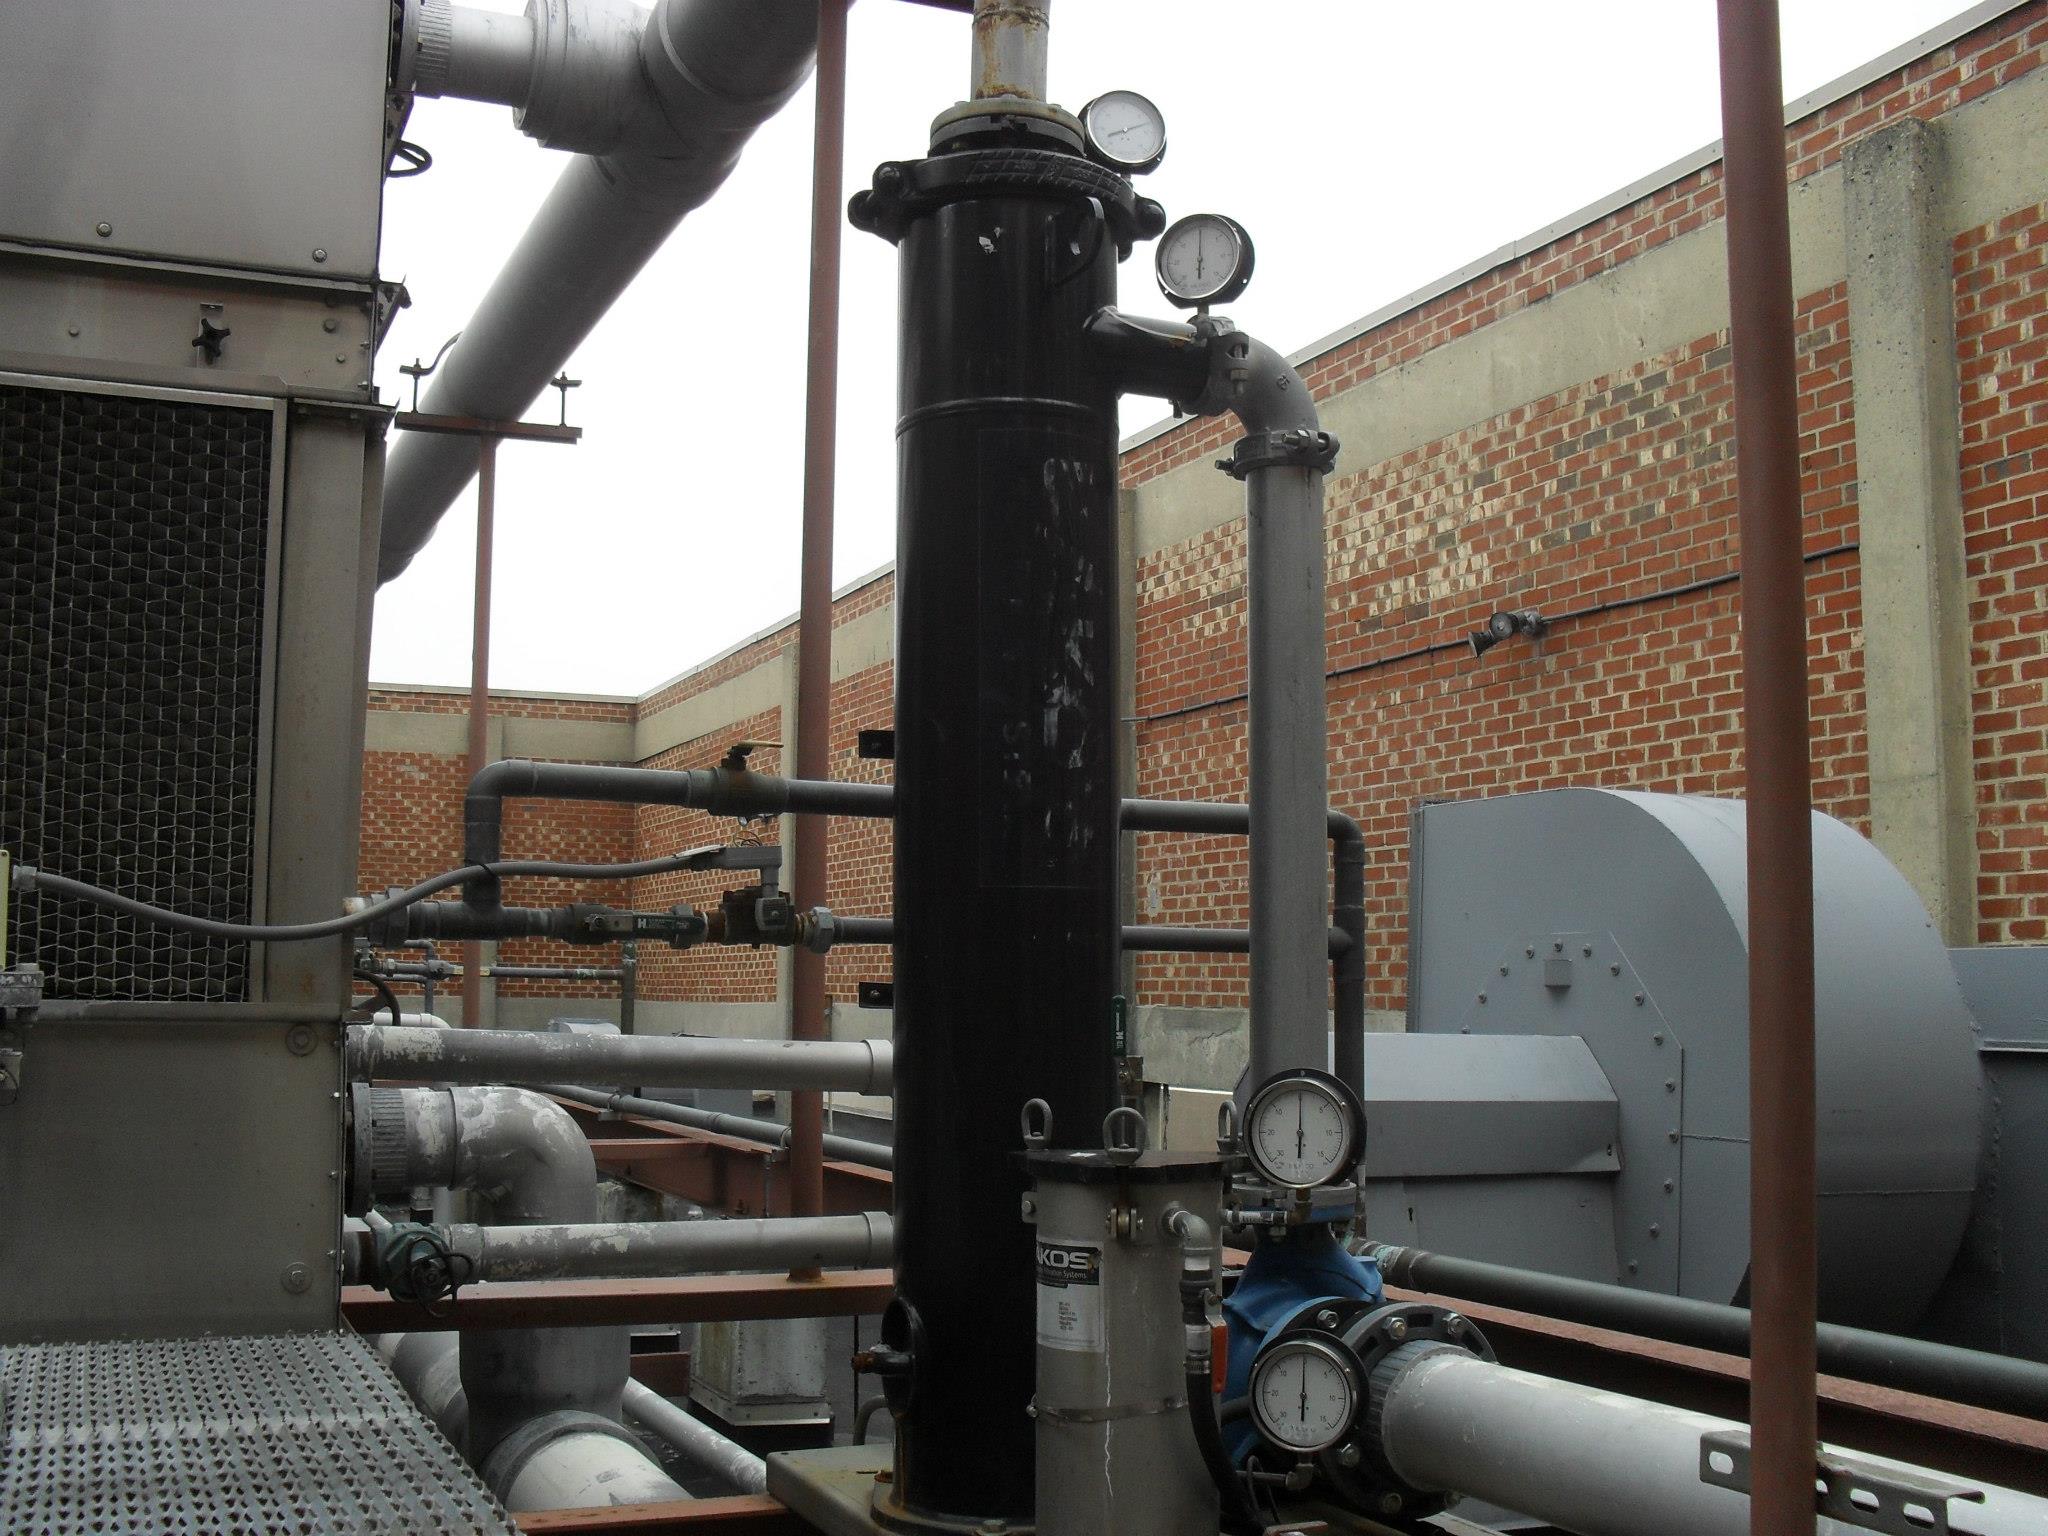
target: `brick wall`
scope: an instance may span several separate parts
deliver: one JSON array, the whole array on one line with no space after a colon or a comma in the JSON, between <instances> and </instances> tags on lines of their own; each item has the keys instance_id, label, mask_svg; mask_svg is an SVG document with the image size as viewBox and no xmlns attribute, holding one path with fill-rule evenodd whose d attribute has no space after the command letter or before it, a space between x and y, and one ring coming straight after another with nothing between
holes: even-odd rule
<instances>
[{"instance_id":1,"label":"brick wall","mask_svg":"<svg viewBox=\"0 0 2048 1536\"><path fill-rule=\"evenodd\" d=\"M1730 376L1726 331L1708 328L1368 463L1346 461L1327 487L1332 798L1368 830L1371 1001L1386 1010L1403 1004L1408 819L1417 800L1593 784L1715 794L1740 793L1742 768ZM2048 938L2048 351L2045 208L2038 203L1958 234L1953 243L1980 859L1977 935L1984 943ZM1830 279L1798 295L1798 351L1816 804L1861 830L1871 830L1852 350L1845 283ZM1234 518L1142 548L1135 565L1135 731L1139 793L1170 798L1240 798L1245 790L1243 523ZM1720 167L1707 162L1331 346L1301 367L1318 399L1333 402L1463 345L1693 235L1719 240ZM2027 5L1818 109L1791 129L1793 180L1828 174L1856 138L1907 116L1940 120L2024 79L2048 55L2048 5ZM459 774L431 762L373 757L365 791L365 866L389 882L418 875L450 852ZM1236 924L1246 920L1241 842L1144 836L1133 873L1140 921ZM772 957L711 951L649 959L647 997L764 1002L775 995ZM845 912L888 910L889 831L876 822L832 823L830 904ZM669 811L535 826L535 837L644 854L734 831ZM835 685L831 752L834 777L881 779L888 767L855 756L857 731L891 724L887 660L842 675ZM1234 957L1142 957L1140 1002L1232 1007L1244 1002L1245 966ZM1141 492L1224 451L1235 427L1196 420L1138 443L1123 457L1123 484ZM632 708L639 720L781 659L795 625L756 638L663 686ZM1512 641L1475 661L1464 637L1497 608L1539 607L1553 623L1540 644ZM774 713L733 721L653 758L660 765L708 765L738 736L780 737ZM831 995L850 1001L856 981L887 975L887 953L862 949L829 958ZM886 573L841 596L834 623L848 626L893 601ZM634 902L707 901L720 879L639 882ZM442 708L415 692L374 696L372 710Z\"/></svg>"},{"instance_id":2,"label":"brick wall","mask_svg":"<svg viewBox=\"0 0 2048 1536\"><path fill-rule=\"evenodd\" d=\"M1966 560L1970 593L1979 862L1978 939L1982 943L2048 939L2048 321L2047 206L2037 205L1967 232L1954 241Z\"/></svg>"}]
</instances>

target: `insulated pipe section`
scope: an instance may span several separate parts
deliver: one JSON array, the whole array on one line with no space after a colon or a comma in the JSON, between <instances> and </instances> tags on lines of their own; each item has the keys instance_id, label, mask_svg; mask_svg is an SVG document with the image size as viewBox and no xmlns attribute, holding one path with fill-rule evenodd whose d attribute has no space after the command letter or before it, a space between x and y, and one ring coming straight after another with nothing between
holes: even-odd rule
<instances>
[{"instance_id":1,"label":"insulated pipe section","mask_svg":"<svg viewBox=\"0 0 2048 1536\"><path fill-rule=\"evenodd\" d=\"M373 1197L405 1193L420 1185L471 1189L482 1195L494 1223L588 1223L597 1215L596 1165L588 1142L566 1109L537 1093L505 1086L354 1090L355 1149L351 1161L350 1203L361 1210ZM459 1341L459 1373L467 1411L465 1450L480 1467L545 1417L571 1413L600 1425L618 1420L621 1391L628 1375L629 1335L623 1328L538 1328L472 1331ZM456 1032L421 1028L408 1033L446 1039ZM502 1495L511 1474L492 1483Z\"/></svg>"},{"instance_id":2,"label":"insulated pipe section","mask_svg":"<svg viewBox=\"0 0 2048 1536\"><path fill-rule=\"evenodd\" d=\"M1730 1354L1747 1355L1751 1349L1749 1311L1705 1301L1445 1256L1413 1248L1381 1246L1368 1248L1388 1282L1449 1297L1501 1305L1587 1325L1609 1328ZM1818 1365L1824 1373L2038 1419L2048 1419L2048 1367L2036 1362L1824 1322L1817 1329Z\"/></svg>"},{"instance_id":3,"label":"insulated pipe section","mask_svg":"<svg viewBox=\"0 0 2048 1536\"><path fill-rule=\"evenodd\" d=\"M1583 1536L1636 1536L1650 1528L1665 1536L1749 1536L1752 1502L1746 1494L1702 1481L1702 1436L1746 1430L1730 1421L1510 1369L1446 1346L1412 1343L1384 1360L1373 1376L1379 1448L1393 1474L1420 1491L1459 1493L1496 1503ZM1949 1529L1972 1536L2036 1536L2048 1527L2048 1500L1856 1452L1821 1447L1826 1456L1978 1491L1983 1498L1955 1497L1945 1504ZM1817 1516L1817 1536L1849 1536L1857 1527Z\"/></svg>"},{"instance_id":4,"label":"insulated pipe section","mask_svg":"<svg viewBox=\"0 0 2048 1536\"><path fill-rule=\"evenodd\" d=\"M514 1510L524 1512L688 1499L691 1495L668 1477L619 1426L582 1411L566 1410L546 1414L506 1436L486 1460L484 1470L492 1490ZM468 1407L460 1375L458 1334L432 1331L385 1334L375 1340L377 1350L424 1413L459 1447L467 1441ZM628 1378L623 1389L628 1396L647 1390Z\"/></svg>"},{"instance_id":5,"label":"insulated pipe section","mask_svg":"<svg viewBox=\"0 0 2048 1536\"><path fill-rule=\"evenodd\" d=\"M544 1085L541 1091L597 1108L688 1127L783 1148L790 1145L791 1129L782 1123L676 1105L631 1094L559 1085ZM893 1167L893 1154L890 1146L828 1133L823 1138L823 1152L829 1159L882 1169Z\"/></svg>"},{"instance_id":6,"label":"insulated pipe section","mask_svg":"<svg viewBox=\"0 0 2048 1536\"><path fill-rule=\"evenodd\" d=\"M512 1471L491 1467L487 1479L515 1515L561 1510L577 1510L689 1500L692 1496L664 1473L642 1448L628 1440L622 1427L593 1424L580 1414L558 1426L561 1432L525 1453Z\"/></svg>"},{"instance_id":7,"label":"insulated pipe section","mask_svg":"<svg viewBox=\"0 0 2048 1536\"><path fill-rule=\"evenodd\" d=\"M473 1278L481 1281L642 1278L741 1270L768 1272L806 1267L875 1267L891 1263L894 1227L889 1213L874 1213L821 1217L503 1227L452 1224L442 1229L452 1252L471 1261Z\"/></svg>"},{"instance_id":8,"label":"insulated pipe section","mask_svg":"<svg viewBox=\"0 0 2048 1536\"><path fill-rule=\"evenodd\" d=\"M714 1475L736 1494L765 1494L767 1481L765 1461L713 1429L640 1382L628 1380L623 1399L626 1412L698 1470Z\"/></svg>"},{"instance_id":9,"label":"insulated pipe section","mask_svg":"<svg viewBox=\"0 0 2048 1536\"><path fill-rule=\"evenodd\" d=\"M521 128L548 146L578 151L433 378L420 404L424 412L491 419L514 419L528 407L686 214L707 200L729 175L752 132L793 94L809 70L816 38L816 8L802 3L763 5L754 0L661 0L650 16L623 0L538 0L530 12L532 72L518 103ZM468 437L406 433L392 451L385 484L379 578L387 582L405 568L477 467L477 443ZM422 8L447 17L445 44L417 28L416 72L427 71L432 88L455 95L457 85L493 101L516 93L515 29L460 22L453 6Z\"/></svg>"},{"instance_id":10,"label":"insulated pipe section","mask_svg":"<svg viewBox=\"0 0 2048 1536\"><path fill-rule=\"evenodd\" d=\"M564 1083L606 1086L629 1082L644 1086L843 1091L886 1096L893 1087L893 1049L889 1041L790 1041L654 1035L598 1036L527 1031L454 1030L352 1024L346 1036L346 1066L352 1081L425 1081L441 1083Z\"/></svg>"}]
</instances>

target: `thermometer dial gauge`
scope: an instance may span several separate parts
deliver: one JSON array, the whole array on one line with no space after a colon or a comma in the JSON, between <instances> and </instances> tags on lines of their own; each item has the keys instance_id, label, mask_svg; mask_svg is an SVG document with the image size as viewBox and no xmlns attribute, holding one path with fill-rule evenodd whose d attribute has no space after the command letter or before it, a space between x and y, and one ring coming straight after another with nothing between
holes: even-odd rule
<instances>
[{"instance_id":1,"label":"thermometer dial gauge","mask_svg":"<svg viewBox=\"0 0 2048 1536\"><path fill-rule=\"evenodd\" d=\"M1155 169L1163 159L1166 147L1165 119L1155 104L1137 92L1117 89L1096 98L1083 108L1080 115L1090 155L1101 163L1128 174L1141 174Z\"/></svg>"},{"instance_id":2,"label":"thermometer dial gauge","mask_svg":"<svg viewBox=\"0 0 2048 1536\"><path fill-rule=\"evenodd\" d=\"M1350 1175L1358 1158L1362 1117L1355 1098L1336 1077L1308 1069L1279 1073L1254 1093L1246 1112L1247 1150L1257 1172L1271 1184L1290 1189L1310 1189L1336 1182Z\"/></svg>"},{"instance_id":3,"label":"thermometer dial gauge","mask_svg":"<svg viewBox=\"0 0 2048 1536\"><path fill-rule=\"evenodd\" d=\"M1244 292L1252 274L1254 255L1250 236L1237 221L1215 214L1194 214L1177 221L1163 233L1156 249L1155 268L1159 285L1168 300L1183 307L1195 307L1231 301Z\"/></svg>"},{"instance_id":4,"label":"thermometer dial gauge","mask_svg":"<svg viewBox=\"0 0 2048 1536\"><path fill-rule=\"evenodd\" d=\"M1250 1387L1250 1412L1263 1436L1288 1452L1309 1456L1330 1446L1348 1433L1360 1404L1357 1371L1335 1345L1310 1335L1281 1339L1256 1362Z\"/></svg>"}]
</instances>

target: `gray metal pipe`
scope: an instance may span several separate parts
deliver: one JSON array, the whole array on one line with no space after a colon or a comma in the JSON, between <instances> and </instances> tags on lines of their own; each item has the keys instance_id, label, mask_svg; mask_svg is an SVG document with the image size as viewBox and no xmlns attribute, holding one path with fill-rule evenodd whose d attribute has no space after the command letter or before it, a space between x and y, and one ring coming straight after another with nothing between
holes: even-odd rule
<instances>
[{"instance_id":1,"label":"gray metal pipe","mask_svg":"<svg viewBox=\"0 0 2048 1536\"><path fill-rule=\"evenodd\" d=\"M1460 1351L1425 1344L1409 1346L1409 1364L1391 1356L1381 1371L1393 1373L1379 1405L1380 1448L1396 1475L1419 1490L1458 1492L1496 1503L1584 1536L1636 1536L1652 1528L1662 1536L1748 1536L1752 1502L1745 1494L1701 1481L1703 1434L1743 1430L1741 1424L1499 1366ZM1981 1503L1957 1497L1945 1507L1951 1530L1979 1536L2035 1536L2048 1528L2048 1500L1970 1480L1948 1479L1983 1492ZM1943 1475L1874 1456L1823 1446L1824 1454L1925 1477ZM1848 1536L1856 1528L1816 1516L1817 1536Z\"/></svg>"},{"instance_id":2,"label":"gray metal pipe","mask_svg":"<svg viewBox=\"0 0 2048 1536\"><path fill-rule=\"evenodd\" d=\"M1194 325L1130 317L1104 308L1087 325L1099 358L1127 391L1162 394L1197 414L1234 413L1247 432L1223 466L1245 484L1247 529L1249 780L1252 1084L1288 1067L1323 1065L1329 1058L1329 864L1324 842L1335 830L1328 805L1323 477L1334 462L1336 443L1322 430L1308 387L1284 356L1219 319L1203 318ZM1363 955L1347 959L1339 979L1340 1016L1363 1011ZM1216 811L1178 815L1162 807L1141 811L1162 829L1203 830L1223 819ZM1348 936L1362 930L1362 901L1341 900L1338 914ZM1349 1076L1363 1058L1347 1039L1339 1064ZM1348 888L1363 869L1347 859L1338 864ZM1135 825L1127 801L1123 824Z\"/></svg>"},{"instance_id":3,"label":"gray metal pipe","mask_svg":"<svg viewBox=\"0 0 2048 1536\"><path fill-rule=\"evenodd\" d=\"M1750 1315L1747 1310L1700 1300L1447 1256L1412 1248L1381 1245L1367 1247L1389 1282L1467 1301L1485 1302L1737 1355L1750 1353ZM1825 1373L2038 1419L2048 1419L2048 1364L1837 1324L1821 1323L1817 1329L1818 1367Z\"/></svg>"},{"instance_id":4,"label":"gray metal pipe","mask_svg":"<svg viewBox=\"0 0 2048 1536\"><path fill-rule=\"evenodd\" d=\"M351 1081L391 1080L454 1083L570 1083L602 1086L630 1083L644 1086L830 1090L887 1095L893 1084L893 1051L889 1041L789 1041L690 1036L597 1036L514 1030L451 1030L355 1024L347 1029L346 1062Z\"/></svg>"},{"instance_id":5,"label":"gray metal pipe","mask_svg":"<svg viewBox=\"0 0 2048 1536\"><path fill-rule=\"evenodd\" d=\"M595 1421L589 1412L570 1409L544 1414L507 1435L481 1463L493 1491L512 1509L524 1512L686 1499L692 1496L667 1476L640 1446ZM460 1339L453 1331L387 1333L376 1338L376 1348L423 1412L459 1447L467 1441L468 1403L459 1373ZM628 1379L623 1390L629 1394L646 1390Z\"/></svg>"},{"instance_id":6,"label":"gray metal pipe","mask_svg":"<svg viewBox=\"0 0 2048 1536\"><path fill-rule=\"evenodd\" d=\"M507 1223L588 1223L597 1215L596 1166L587 1140L566 1110L541 1094L500 1085L369 1090L360 1102L354 1175L376 1197L422 1187L473 1189L484 1201L492 1222ZM568 1410L617 1422L629 1358L629 1332L622 1328L541 1328L473 1331L460 1339L460 1378L467 1409L465 1450L481 1466L496 1447L531 1419ZM399 1033L450 1039L456 1031L417 1028Z\"/></svg>"},{"instance_id":7,"label":"gray metal pipe","mask_svg":"<svg viewBox=\"0 0 2048 1536\"><path fill-rule=\"evenodd\" d=\"M492 1227L458 1223L442 1229L453 1252L470 1260L474 1279L482 1281L656 1277L737 1270L775 1271L807 1267L876 1267L891 1263L894 1223L887 1212L820 1217L637 1223L590 1223L544 1226Z\"/></svg>"},{"instance_id":8,"label":"gray metal pipe","mask_svg":"<svg viewBox=\"0 0 2048 1536\"><path fill-rule=\"evenodd\" d=\"M790 1129L784 1123L698 1109L625 1093L558 1085L545 1085L541 1091L595 1107L779 1147L790 1145ZM893 1149L885 1145L828 1133L823 1138L823 1153L830 1159L884 1169L893 1168Z\"/></svg>"},{"instance_id":9,"label":"gray metal pipe","mask_svg":"<svg viewBox=\"0 0 2048 1536\"><path fill-rule=\"evenodd\" d=\"M1247 548L1251 982L1251 1082L1256 1085L1284 1068L1323 1065L1328 1058L1328 810L1323 463L1327 462L1316 410L1306 385L1285 358L1256 339L1232 333L1210 343L1221 356L1229 407L1251 435L1240 442L1232 462L1246 489Z\"/></svg>"},{"instance_id":10,"label":"gray metal pipe","mask_svg":"<svg viewBox=\"0 0 2048 1536\"><path fill-rule=\"evenodd\" d=\"M615 1432L593 1427L568 1430L544 1442L520 1458L514 1470L493 1469L492 1483L509 1510L519 1514L669 1502L692 1498L660 1468L643 1449Z\"/></svg>"},{"instance_id":11,"label":"gray metal pipe","mask_svg":"<svg viewBox=\"0 0 2048 1536\"><path fill-rule=\"evenodd\" d=\"M753 0L660 0L621 67L617 28L636 8L578 0L574 14L561 16L560 45L539 49L541 72L522 102L521 126L549 145L592 151L572 160L425 391L421 408L429 414L514 419L528 407L686 214L709 198L729 175L752 132L787 101L807 74L815 46L816 8L807 4L760 5ZM477 469L478 444L466 435L405 434L392 450L385 483L379 579L386 582L404 569ZM512 76L495 41L488 60L473 71L479 90L508 95ZM447 76L468 78L450 53ZM591 30L587 47L574 33L580 24Z\"/></svg>"},{"instance_id":12,"label":"gray metal pipe","mask_svg":"<svg viewBox=\"0 0 2048 1536\"><path fill-rule=\"evenodd\" d=\"M624 1393L625 1412L695 1467L718 1477L736 1494L758 1494L766 1491L766 1462L639 1382L629 1380Z\"/></svg>"},{"instance_id":13,"label":"gray metal pipe","mask_svg":"<svg viewBox=\"0 0 2048 1536\"><path fill-rule=\"evenodd\" d=\"M481 10L443 0L424 0L418 7L417 25L418 49L414 87L419 95L452 97L520 108L525 105L533 85L535 28L532 16Z\"/></svg>"},{"instance_id":14,"label":"gray metal pipe","mask_svg":"<svg viewBox=\"0 0 2048 1536\"><path fill-rule=\"evenodd\" d=\"M975 0L973 11L973 77L970 84L970 99L980 100L1004 95L1042 102L1047 97L1048 13L1051 0Z\"/></svg>"}]
</instances>

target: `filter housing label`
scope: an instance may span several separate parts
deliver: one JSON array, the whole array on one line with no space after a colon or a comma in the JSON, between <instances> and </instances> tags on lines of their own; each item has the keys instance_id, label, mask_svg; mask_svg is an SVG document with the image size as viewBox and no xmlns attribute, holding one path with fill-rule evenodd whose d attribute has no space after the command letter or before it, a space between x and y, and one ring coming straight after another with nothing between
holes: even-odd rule
<instances>
[{"instance_id":1,"label":"filter housing label","mask_svg":"<svg viewBox=\"0 0 2048 1536\"><path fill-rule=\"evenodd\" d=\"M1036 1310L1038 1343L1052 1348L1093 1352L1104 1348L1104 1336L1100 1246L1042 1238L1036 1242Z\"/></svg>"}]
</instances>

